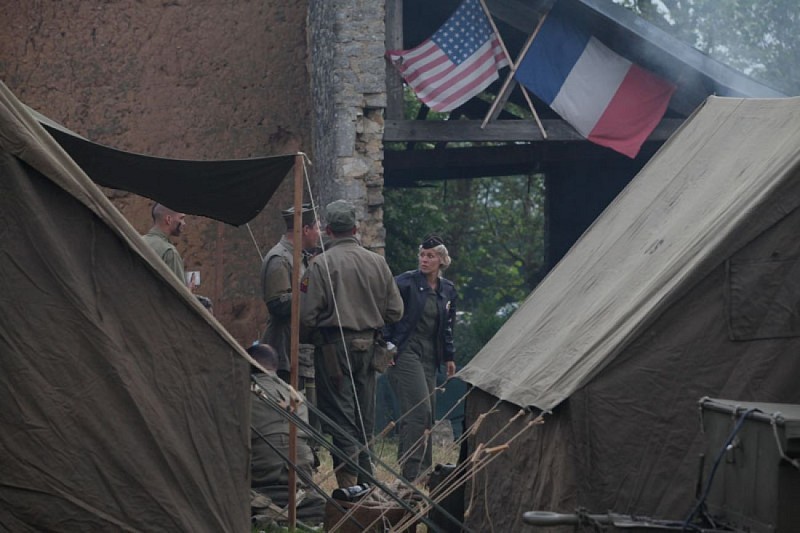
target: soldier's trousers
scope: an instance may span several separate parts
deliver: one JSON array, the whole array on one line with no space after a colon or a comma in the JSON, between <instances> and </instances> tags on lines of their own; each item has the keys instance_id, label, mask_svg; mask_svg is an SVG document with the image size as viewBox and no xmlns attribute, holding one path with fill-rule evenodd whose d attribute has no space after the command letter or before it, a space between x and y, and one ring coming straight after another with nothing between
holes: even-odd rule
<instances>
[{"instance_id":1,"label":"soldier's trousers","mask_svg":"<svg viewBox=\"0 0 800 533\"><path fill-rule=\"evenodd\" d=\"M435 403L436 364L432 343L417 343L413 338L408 347L399 354L395 364L387 372L390 385L398 401L400 417L398 425L399 435L398 458L406 458L401 466L403 477L412 482L432 465L432 440L429 432L425 439L425 431L432 428Z\"/></svg>"},{"instance_id":2,"label":"soldier's trousers","mask_svg":"<svg viewBox=\"0 0 800 533\"><path fill-rule=\"evenodd\" d=\"M371 368L374 346L374 331L364 332L345 332L344 344L339 332L331 335L330 344L315 346L315 366L318 408L335 423L323 425L323 429L332 436L332 442L348 456L357 459L359 466L368 472L373 474L371 461L366 446L373 435L375 410L376 380L375 371ZM334 467L338 467L344 461L334 453L333 458ZM341 468L356 475L356 469L346 464ZM358 478L359 483L370 481L359 473ZM351 441L348 436L352 437L359 445Z\"/></svg>"}]
</instances>

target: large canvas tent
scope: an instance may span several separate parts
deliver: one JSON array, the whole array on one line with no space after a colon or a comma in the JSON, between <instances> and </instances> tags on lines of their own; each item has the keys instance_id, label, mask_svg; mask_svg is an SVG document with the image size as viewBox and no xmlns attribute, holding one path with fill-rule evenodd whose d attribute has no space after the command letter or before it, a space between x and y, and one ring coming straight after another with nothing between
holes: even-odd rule
<instances>
[{"instance_id":1,"label":"large canvas tent","mask_svg":"<svg viewBox=\"0 0 800 533\"><path fill-rule=\"evenodd\" d=\"M704 449L696 402L704 396L777 403L800 403L800 189L800 99L752 100L711 97L676 133L596 221L494 337L459 375L474 386L467 403L468 424L494 408L481 424L471 446L492 438L522 406L545 412L545 425L527 429L475 481L476 494L469 520L475 530L520 530L523 510L573 511L580 506L595 512L633 513L681 520L691 511L698 474L698 454ZM497 445L522 428L524 417L493 439Z\"/></svg>"},{"instance_id":2,"label":"large canvas tent","mask_svg":"<svg viewBox=\"0 0 800 533\"><path fill-rule=\"evenodd\" d=\"M249 527L249 386L247 356L150 249L116 209L4 85L0 84L0 404L0 528L12 531L246 531Z\"/></svg>"}]
</instances>

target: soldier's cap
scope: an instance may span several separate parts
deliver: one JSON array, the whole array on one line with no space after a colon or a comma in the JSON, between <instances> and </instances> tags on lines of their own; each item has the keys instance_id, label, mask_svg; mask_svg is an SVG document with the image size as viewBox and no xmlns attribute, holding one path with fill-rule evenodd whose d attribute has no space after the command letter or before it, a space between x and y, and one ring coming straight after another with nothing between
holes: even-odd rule
<instances>
[{"instance_id":1,"label":"soldier's cap","mask_svg":"<svg viewBox=\"0 0 800 533\"><path fill-rule=\"evenodd\" d=\"M315 221L314 211L310 203L306 203L301 205L302 226L313 225ZM281 214L288 229L294 229L294 206L282 210Z\"/></svg>"},{"instance_id":2,"label":"soldier's cap","mask_svg":"<svg viewBox=\"0 0 800 533\"><path fill-rule=\"evenodd\" d=\"M422 244L421 242L421 247L424 249L431 249L444 244L443 239L437 235L433 234L429 234L424 237Z\"/></svg>"},{"instance_id":3,"label":"soldier's cap","mask_svg":"<svg viewBox=\"0 0 800 533\"><path fill-rule=\"evenodd\" d=\"M326 216L327 224L334 233L343 233L353 229L356 225L356 215L354 206L349 202L345 200L337 200L326 205Z\"/></svg>"}]
</instances>

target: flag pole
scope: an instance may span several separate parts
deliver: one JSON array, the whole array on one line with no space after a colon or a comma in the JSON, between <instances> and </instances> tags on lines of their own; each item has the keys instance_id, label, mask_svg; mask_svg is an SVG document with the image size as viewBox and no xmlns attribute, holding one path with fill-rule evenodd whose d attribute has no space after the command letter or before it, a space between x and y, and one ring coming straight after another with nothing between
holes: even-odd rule
<instances>
[{"instance_id":1,"label":"flag pole","mask_svg":"<svg viewBox=\"0 0 800 533\"><path fill-rule=\"evenodd\" d=\"M518 68L535 38L540 30L549 13L549 12L542 16L533 32L528 38L516 61L510 64L511 68L501 89L483 121L481 128L482 130L489 121L503 97L509 86ZM540 129L545 139L548 137L535 111L532 112ZM532 110L533 106L524 87L520 86ZM494 23L489 15L490 22L494 28ZM485 10L484 0L480 0ZM506 50L504 44L502 49Z\"/></svg>"},{"instance_id":2,"label":"flag pole","mask_svg":"<svg viewBox=\"0 0 800 533\"><path fill-rule=\"evenodd\" d=\"M303 187L303 155L298 153L295 157L294 168L294 183L293 246L291 318L290 357L290 385L296 390L298 389L299 357L300 295L300 278L302 255L302 209ZM297 461L297 427L293 422L289 422L288 477L288 512L289 530L294 531L296 526L297 486L297 474L295 468ZM297 401L293 393L290 399L290 410L296 413Z\"/></svg>"},{"instance_id":3,"label":"flag pole","mask_svg":"<svg viewBox=\"0 0 800 533\"><path fill-rule=\"evenodd\" d=\"M497 37L504 54L510 66L514 65L514 62L503 40L487 6L484 0L479 0L481 6L494 32ZM544 139L547 139L547 134L543 127L543 126L526 88L520 84L520 88L531 112ZM481 126L482 130L486 125L488 120L485 119ZM495 101L499 101L499 94L498 97ZM491 116L487 114L487 118ZM536 31L538 33L538 26Z\"/></svg>"}]
</instances>

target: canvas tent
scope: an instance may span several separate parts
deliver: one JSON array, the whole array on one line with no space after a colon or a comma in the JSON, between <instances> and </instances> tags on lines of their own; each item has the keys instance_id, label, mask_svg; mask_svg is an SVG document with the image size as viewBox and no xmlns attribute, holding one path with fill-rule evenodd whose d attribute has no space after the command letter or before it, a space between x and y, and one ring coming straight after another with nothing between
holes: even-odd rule
<instances>
[{"instance_id":1,"label":"canvas tent","mask_svg":"<svg viewBox=\"0 0 800 533\"><path fill-rule=\"evenodd\" d=\"M4 85L0 86L0 405L0 529L15 531L246 531L249 527L249 385L247 356L150 249L131 226Z\"/></svg>"},{"instance_id":2,"label":"canvas tent","mask_svg":"<svg viewBox=\"0 0 800 533\"><path fill-rule=\"evenodd\" d=\"M595 512L631 513L681 520L691 508L703 439L699 432L697 401L704 396L777 403L800 403L800 164L800 99L751 100L711 97L676 133L596 221L459 376L475 387L467 400L468 424L494 406L498 408L483 421L472 445L491 439L521 406L549 412L545 425L526 430L474 483L480 492L487 482L486 502L476 497L469 524L476 529L520 530L523 510L573 511L580 506ZM496 445L521 428L524 417L493 441Z\"/></svg>"}]
</instances>

